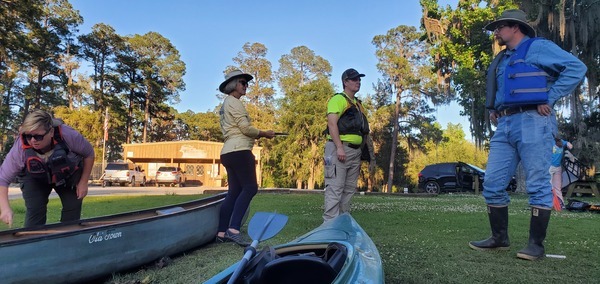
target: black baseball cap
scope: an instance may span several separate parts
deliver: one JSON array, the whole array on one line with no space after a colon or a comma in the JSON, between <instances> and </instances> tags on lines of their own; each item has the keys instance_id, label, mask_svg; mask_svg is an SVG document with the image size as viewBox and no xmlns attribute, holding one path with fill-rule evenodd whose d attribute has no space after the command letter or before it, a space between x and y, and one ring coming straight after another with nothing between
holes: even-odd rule
<instances>
[{"instance_id":1,"label":"black baseball cap","mask_svg":"<svg viewBox=\"0 0 600 284\"><path fill-rule=\"evenodd\" d=\"M356 70L352 68L345 70L342 75L342 80L351 79L353 79L359 77L365 77L365 75L363 74L361 74Z\"/></svg>"}]
</instances>

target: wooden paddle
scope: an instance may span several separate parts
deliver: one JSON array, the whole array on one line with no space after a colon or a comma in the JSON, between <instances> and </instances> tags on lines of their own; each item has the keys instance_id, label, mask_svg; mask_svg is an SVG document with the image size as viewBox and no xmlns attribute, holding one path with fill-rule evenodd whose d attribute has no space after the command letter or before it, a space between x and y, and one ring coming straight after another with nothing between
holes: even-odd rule
<instances>
[{"instance_id":1,"label":"wooden paddle","mask_svg":"<svg viewBox=\"0 0 600 284\"><path fill-rule=\"evenodd\" d=\"M288 216L276 213L262 212L257 212L250 221L248 228L249 234L253 240L250 246L246 248L244 256L234 272L227 282L229 284L233 284L241 274L252 256L256 253L256 249L260 241L263 241L271 238L280 232L287 222Z\"/></svg>"}]
</instances>

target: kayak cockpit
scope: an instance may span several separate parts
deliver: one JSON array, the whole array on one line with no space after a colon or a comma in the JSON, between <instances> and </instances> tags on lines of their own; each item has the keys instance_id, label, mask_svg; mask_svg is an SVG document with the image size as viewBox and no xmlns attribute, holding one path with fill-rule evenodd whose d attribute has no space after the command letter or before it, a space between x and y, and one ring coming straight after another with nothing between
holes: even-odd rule
<instances>
[{"instance_id":1,"label":"kayak cockpit","mask_svg":"<svg viewBox=\"0 0 600 284\"><path fill-rule=\"evenodd\" d=\"M275 250L269 247L265 248L253 258L238 281L241 283L309 283L313 284L326 283L332 283L342 269L348 257L348 250L344 244L333 242L332 243L301 245L280 248Z\"/></svg>"}]
</instances>

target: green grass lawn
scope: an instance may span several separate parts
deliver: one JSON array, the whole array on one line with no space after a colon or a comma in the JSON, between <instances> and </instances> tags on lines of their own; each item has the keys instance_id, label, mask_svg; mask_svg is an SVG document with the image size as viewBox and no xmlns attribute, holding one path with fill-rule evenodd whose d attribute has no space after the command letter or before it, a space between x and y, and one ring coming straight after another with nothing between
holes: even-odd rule
<instances>
[{"instance_id":1,"label":"green grass lawn","mask_svg":"<svg viewBox=\"0 0 600 284\"><path fill-rule=\"evenodd\" d=\"M486 239L490 233L483 197L465 194L450 194L434 197L418 197L355 195L351 214L371 237L379 249L387 283L596 283L600 277L600 214L593 213L553 212L546 240L546 254L566 255L566 259L546 259L534 262L516 259L516 253L526 245L528 239L529 211L526 195L513 195L509 213L509 233L512 247L509 251L497 252L481 252L472 250L467 246L468 241ZM210 244L195 250L172 258L172 264L162 268L150 264L137 270L113 275L105 283L125 284L134 283L200 283L242 258L243 249L233 244ZM278 235L259 246L274 245L290 241L322 224L323 195L318 194L258 194L251 204L251 213L258 211L275 211L289 216L288 224ZM161 196L127 197L87 197L84 203L83 218L183 202L200 196L190 196L167 195ZM16 214L16 225L21 226L24 213L22 200L10 201ZM57 198L50 201L50 222L55 222L58 218L60 207ZM580 198L593 203L600 203L598 199ZM5 225L0 225L0 229L6 229Z\"/></svg>"}]
</instances>

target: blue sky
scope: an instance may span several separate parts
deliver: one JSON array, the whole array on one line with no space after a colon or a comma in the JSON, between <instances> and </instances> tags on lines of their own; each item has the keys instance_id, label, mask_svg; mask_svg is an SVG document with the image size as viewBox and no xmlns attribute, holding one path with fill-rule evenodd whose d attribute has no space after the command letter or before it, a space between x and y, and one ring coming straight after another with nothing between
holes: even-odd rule
<instances>
[{"instance_id":1,"label":"blue sky","mask_svg":"<svg viewBox=\"0 0 600 284\"><path fill-rule=\"evenodd\" d=\"M179 111L205 112L213 109L219 104L217 87L223 81L223 70L229 65L233 65L232 59L241 51L244 44L258 42L268 47L267 59L272 63L274 71L278 69L278 61L282 55L289 53L292 48L303 45L330 62L333 68L331 80L339 87L339 78L345 69L354 68L365 75L359 96L373 94L372 85L381 76L376 67L375 47L371 43L374 36L384 34L389 30L400 25L419 26L422 12L418 0L386 0L364 1L348 0L344 1L320 0L295 1L277 0L255 1L149 0L71 0L72 5L79 11L84 20L79 32L88 33L94 24L103 23L110 25L121 35L145 34L150 31L158 32L170 40L179 51L187 70L184 79L187 89L180 93L181 103L174 107ZM445 129L447 122L460 123L468 129L468 119L458 116L459 106L439 107L436 117ZM440 0L440 4L455 7L458 0Z\"/></svg>"}]
</instances>

